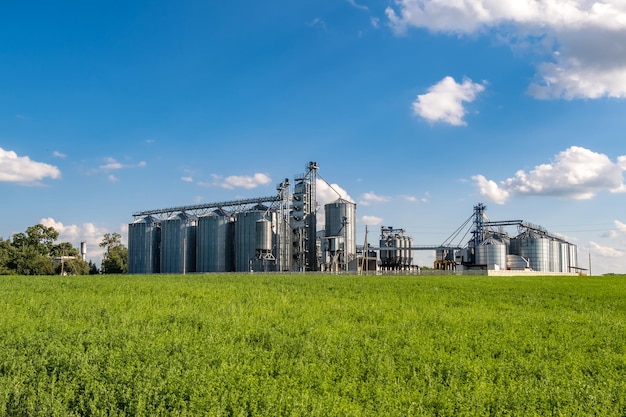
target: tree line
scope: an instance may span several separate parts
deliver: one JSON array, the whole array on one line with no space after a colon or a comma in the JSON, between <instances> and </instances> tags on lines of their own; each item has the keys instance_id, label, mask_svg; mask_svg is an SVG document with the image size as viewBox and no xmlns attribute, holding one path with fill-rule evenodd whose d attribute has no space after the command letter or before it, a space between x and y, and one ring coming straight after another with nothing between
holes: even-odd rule
<instances>
[{"instance_id":1,"label":"tree line","mask_svg":"<svg viewBox=\"0 0 626 417\"><path fill-rule=\"evenodd\" d=\"M98 246L106 249L100 269L91 261L87 262L83 260L78 249L68 242L56 243L59 233L52 227L38 224L27 228L25 232L16 233L10 238L6 240L0 237L0 275L49 275L60 274L74 275L126 273L128 268L128 249L121 243L121 235L117 233L106 233Z\"/></svg>"}]
</instances>

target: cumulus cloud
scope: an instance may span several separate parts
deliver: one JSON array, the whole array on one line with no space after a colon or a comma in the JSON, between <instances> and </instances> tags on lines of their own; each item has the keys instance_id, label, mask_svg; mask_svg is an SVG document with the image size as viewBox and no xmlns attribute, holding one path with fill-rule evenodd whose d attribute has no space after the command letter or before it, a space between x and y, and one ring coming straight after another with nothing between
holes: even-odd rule
<instances>
[{"instance_id":1,"label":"cumulus cloud","mask_svg":"<svg viewBox=\"0 0 626 417\"><path fill-rule=\"evenodd\" d=\"M626 224L623 223L617 220L614 221L615 226L619 232L626 233Z\"/></svg>"},{"instance_id":2,"label":"cumulus cloud","mask_svg":"<svg viewBox=\"0 0 626 417\"><path fill-rule=\"evenodd\" d=\"M618 162L612 162L607 155L597 153L582 147L573 146L556 155L552 163L538 165L528 173L522 170L517 171L514 176L498 183L487 179L482 175L476 175L472 177L480 193L494 203L503 204L514 195L532 195L555 196L574 199L591 199L598 193L605 190L612 192L626 192L623 175L624 167L620 162L622 157L618 158Z\"/></svg>"},{"instance_id":3,"label":"cumulus cloud","mask_svg":"<svg viewBox=\"0 0 626 417\"><path fill-rule=\"evenodd\" d=\"M622 257L626 254L624 252L611 247L602 246L596 243L597 242L589 241L590 247L593 251L595 253L601 256L608 257Z\"/></svg>"},{"instance_id":4,"label":"cumulus cloud","mask_svg":"<svg viewBox=\"0 0 626 417\"><path fill-rule=\"evenodd\" d=\"M67 155L59 151L55 151L57 150L53 151L53 156L56 158L64 159L68 156Z\"/></svg>"},{"instance_id":5,"label":"cumulus cloud","mask_svg":"<svg viewBox=\"0 0 626 417\"><path fill-rule=\"evenodd\" d=\"M472 103L478 94L484 90L484 85L472 82L469 78L465 78L461 84L457 83L452 77L448 76L429 88L427 93L418 96L412 105L414 114L423 118L431 122L442 122L457 126L467 124L463 119L466 113L463 102Z\"/></svg>"},{"instance_id":6,"label":"cumulus cloud","mask_svg":"<svg viewBox=\"0 0 626 417\"><path fill-rule=\"evenodd\" d=\"M182 181L187 182L191 182L189 183L193 182L193 178L189 176L184 176L180 178Z\"/></svg>"},{"instance_id":7,"label":"cumulus cloud","mask_svg":"<svg viewBox=\"0 0 626 417\"><path fill-rule=\"evenodd\" d=\"M85 223L81 226L73 224L67 225L50 217L40 219L39 223L47 227L52 227L59 233L58 242L69 242L78 249L80 249L80 242L85 241L87 244L87 259L96 259L100 261L105 250L98 245L102 241L103 235L109 231L106 228L98 226L92 223Z\"/></svg>"},{"instance_id":8,"label":"cumulus cloud","mask_svg":"<svg viewBox=\"0 0 626 417\"><path fill-rule=\"evenodd\" d=\"M383 223L383 219L379 217L375 216L371 216L364 215L361 219L364 224L368 225L372 225L377 226L375 225L380 225Z\"/></svg>"},{"instance_id":9,"label":"cumulus cloud","mask_svg":"<svg viewBox=\"0 0 626 417\"><path fill-rule=\"evenodd\" d=\"M225 178L221 181L219 185L223 188L229 189L240 188L251 189L255 188L259 186L268 184L271 182L271 178L267 174L261 173L256 173L251 176L229 176Z\"/></svg>"},{"instance_id":10,"label":"cumulus cloud","mask_svg":"<svg viewBox=\"0 0 626 417\"><path fill-rule=\"evenodd\" d=\"M44 163L33 161L27 156L19 156L14 152L5 150L0 147L0 182L13 182L25 185L39 185L41 180L48 178L56 179L60 178L61 174L60 170L55 166Z\"/></svg>"},{"instance_id":11,"label":"cumulus cloud","mask_svg":"<svg viewBox=\"0 0 626 417\"><path fill-rule=\"evenodd\" d=\"M536 78L529 87L529 93L537 98L574 98L626 97L626 5L624 1L605 2L582 0L461 0L452 2L439 0L396 0L396 6L386 8L386 15L394 32L401 35L410 27L424 28L430 31L460 35L477 33L493 35L506 40L515 48L526 48L539 55L541 63L537 65Z\"/></svg>"},{"instance_id":12,"label":"cumulus cloud","mask_svg":"<svg viewBox=\"0 0 626 417\"><path fill-rule=\"evenodd\" d=\"M347 191L337 184L329 184L325 181L317 178L316 183L316 197L318 204L322 207L326 204L331 203L335 201L340 198L351 202L355 202L352 198L347 192Z\"/></svg>"},{"instance_id":13,"label":"cumulus cloud","mask_svg":"<svg viewBox=\"0 0 626 417\"><path fill-rule=\"evenodd\" d=\"M367 192L362 195L362 199L360 202L361 205L367 206L373 203L384 203L390 201L391 197L378 195L373 192Z\"/></svg>"}]
</instances>

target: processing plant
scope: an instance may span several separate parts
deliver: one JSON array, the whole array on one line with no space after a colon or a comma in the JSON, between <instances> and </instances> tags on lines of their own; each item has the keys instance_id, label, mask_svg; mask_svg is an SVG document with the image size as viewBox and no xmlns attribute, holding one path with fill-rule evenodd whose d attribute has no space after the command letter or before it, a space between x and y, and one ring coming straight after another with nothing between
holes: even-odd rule
<instances>
[{"instance_id":1,"label":"processing plant","mask_svg":"<svg viewBox=\"0 0 626 417\"><path fill-rule=\"evenodd\" d=\"M377 247L367 244L361 245L356 244L356 204L345 199L337 192L337 200L324 205L324 226L318 230L316 187L318 179L327 183L319 174L317 162L308 162L305 173L294 177L293 184L286 177L276 188L278 194L271 196L135 212L128 229L129 273L188 273L272 271L276 272L345 271L388 272L419 271L420 267L414 264L413 251L427 250L435 252L434 269L461 272L475 270L491 271L495 270L534 271L556 273L578 273L576 246L540 227L522 220L492 221L487 218L484 204L475 205L473 215L442 244L419 246L413 245L413 238L403 229L382 225ZM504 226L516 226L519 232L512 238L504 230ZM459 244L450 243L460 237Z\"/></svg>"}]
</instances>

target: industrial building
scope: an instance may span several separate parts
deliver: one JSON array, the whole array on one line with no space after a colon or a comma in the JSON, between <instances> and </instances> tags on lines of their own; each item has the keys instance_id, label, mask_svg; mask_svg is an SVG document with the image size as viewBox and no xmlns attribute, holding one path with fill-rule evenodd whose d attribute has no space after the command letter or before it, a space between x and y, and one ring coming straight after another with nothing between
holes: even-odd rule
<instances>
[{"instance_id":1,"label":"industrial building","mask_svg":"<svg viewBox=\"0 0 626 417\"><path fill-rule=\"evenodd\" d=\"M435 251L434 269L462 273L466 271L535 271L545 273L579 273L576 246L542 228L522 220L490 221L485 213L486 207L478 203L469 219L441 245L416 246L404 229L382 226L377 247L367 243L367 231L364 245L356 245L356 204L343 198L337 192L337 200L324 205L324 227L318 231L316 189L317 180L326 181L319 175L317 162L309 162L305 173L294 178L293 191L287 178L277 186L277 194L272 196L133 212L134 220L128 225L129 273L250 272L255 271L296 272L322 271L335 272L359 271L383 273L420 271L420 267L414 264L413 252L422 250ZM517 227L517 234L511 237L503 227Z\"/></svg>"}]
</instances>

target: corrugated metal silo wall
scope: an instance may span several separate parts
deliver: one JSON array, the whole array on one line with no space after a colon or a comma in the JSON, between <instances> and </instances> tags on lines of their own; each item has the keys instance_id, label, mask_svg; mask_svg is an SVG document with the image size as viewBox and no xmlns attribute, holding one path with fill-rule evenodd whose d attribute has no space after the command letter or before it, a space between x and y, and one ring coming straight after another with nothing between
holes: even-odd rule
<instances>
[{"instance_id":1,"label":"corrugated metal silo wall","mask_svg":"<svg viewBox=\"0 0 626 417\"><path fill-rule=\"evenodd\" d=\"M233 225L228 216L211 215L200 217L198 221L197 238L197 272L230 272L234 270L233 259Z\"/></svg>"},{"instance_id":2,"label":"corrugated metal silo wall","mask_svg":"<svg viewBox=\"0 0 626 417\"><path fill-rule=\"evenodd\" d=\"M326 236L342 236L344 239L345 250L348 260L354 259L356 256L356 205L348 202L335 202L324 205L325 211L325 230ZM346 219L345 225L343 220L344 216Z\"/></svg>"},{"instance_id":3,"label":"corrugated metal silo wall","mask_svg":"<svg viewBox=\"0 0 626 417\"><path fill-rule=\"evenodd\" d=\"M549 262L550 272L561 272L560 248L561 246L559 240L550 240L550 249L549 253L550 255Z\"/></svg>"},{"instance_id":4,"label":"corrugated metal silo wall","mask_svg":"<svg viewBox=\"0 0 626 417\"><path fill-rule=\"evenodd\" d=\"M550 240L546 238L534 238L530 237L520 239L521 247L521 256L529 260L530 266L532 270L543 272L550 272L550 267L549 263L550 257Z\"/></svg>"},{"instance_id":5,"label":"corrugated metal silo wall","mask_svg":"<svg viewBox=\"0 0 626 417\"><path fill-rule=\"evenodd\" d=\"M132 274L143 274L158 273L160 269L160 227L156 221L150 217L146 217L129 224L128 237L128 250L129 256L128 271Z\"/></svg>"},{"instance_id":6,"label":"corrugated metal silo wall","mask_svg":"<svg viewBox=\"0 0 626 417\"><path fill-rule=\"evenodd\" d=\"M264 212L252 210L236 214L235 231L234 235L235 271L240 272L246 272L250 270L250 262L256 260L256 222L264 217Z\"/></svg>"},{"instance_id":7,"label":"corrugated metal silo wall","mask_svg":"<svg viewBox=\"0 0 626 417\"><path fill-rule=\"evenodd\" d=\"M577 246L573 244L569 244L569 255L568 272L576 272L575 268L578 266Z\"/></svg>"},{"instance_id":8,"label":"corrugated metal silo wall","mask_svg":"<svg viewBox=\"0 0 626 417\"><path fill-rule=\"evenodd\" d=\"M161 233L161 273L176 273L195 272L196 266L196 227L193 221L182 214L173 216L162 222Z\"/></svg>"},{"instance_id":9,"label":"corrugated metal silo wall","mask_svg":"<svg viewBox=\"0 0 626 417\"><path fill-rule=\"evenodd\" d=\"M476 261L474 262L478 265L487 265L492 267L497 264L501 269L505 269L507 264L507 249L505 244L486 244L476 247L475 256Z\"/></svg>"},{"instance_id":10,"label":"corrugated metal silo wall","mask_svg":"<svg viewBox=\"0 0 626 417\"><path fill-rule=\"evenodd\" d=\"M561 267L560 272L569 272L569 244L565 242L560 242L559 250L559 254L560 266Z\"/></svg>"}]
</instances>

